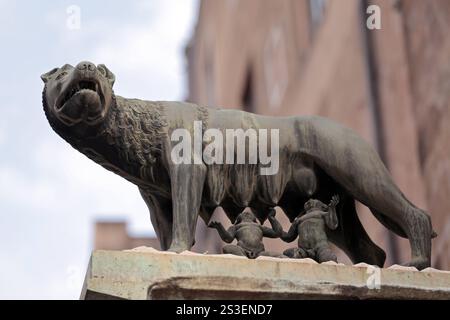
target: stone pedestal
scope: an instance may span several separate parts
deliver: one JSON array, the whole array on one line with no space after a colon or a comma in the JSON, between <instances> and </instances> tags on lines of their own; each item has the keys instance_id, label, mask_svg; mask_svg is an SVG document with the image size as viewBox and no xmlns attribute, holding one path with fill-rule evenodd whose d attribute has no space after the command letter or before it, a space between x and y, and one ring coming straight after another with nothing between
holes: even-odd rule
<instances>
[{"instance_id":1,"label":"stone pedestal","mask_svg":"<svg viewBox=\"0 0 450 320\"><path fill-rule=\"evenodd\" d=\"M381 269L365 264L359 264L351 266L329 262L319 264L310 259L284 259L261 257L255 260L228 255L210 255L187 252L179 254L158 251L151 248L140 247L132 250L124 251L93 251L80 299L312 299L450 299L450 272L428 268L422 271L411 268L397 266Z\"/></svg>"}]
</instances>

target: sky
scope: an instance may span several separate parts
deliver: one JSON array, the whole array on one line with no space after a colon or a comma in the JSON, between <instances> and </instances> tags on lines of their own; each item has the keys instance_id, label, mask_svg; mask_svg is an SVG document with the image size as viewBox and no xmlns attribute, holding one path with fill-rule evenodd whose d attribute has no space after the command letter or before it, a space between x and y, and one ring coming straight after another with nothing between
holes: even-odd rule
<instances>
[{"instance_id":1,"label":"sky","mask_svg":"<svg viewBox=\"0 0 450 320\"><path fill-rule=\"evenodd\" d=\"M183 100L187 95L187 79L184 49L193 31L198 12L198 0L96 1L12 1L0 0L0 64L2 72L0 82L0 299L78 299L93 244L93 227L96 220L127 220L131 235L154 235L147 208L135 186L96 164L71 147L51 130L42 109L42 82L39 75L68 63L73 65L84 60L105 64L116 75L115 92L123 97L150 100Z\"/></svg>"}]
</instances>

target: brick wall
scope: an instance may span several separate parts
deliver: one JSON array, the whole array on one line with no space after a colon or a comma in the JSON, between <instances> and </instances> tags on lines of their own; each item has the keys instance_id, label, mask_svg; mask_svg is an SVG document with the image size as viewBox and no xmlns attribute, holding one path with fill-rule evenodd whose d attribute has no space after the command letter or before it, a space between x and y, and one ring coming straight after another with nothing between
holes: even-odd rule
<instances>
[{"instance_id":1,"label":"brick wall","mask_svg":"<svg viewBox=\"0 0 450 320\"><path fill-rule=\"evenodd\" d=\"M399 187L412 202L430 212L438 236L433 245L433 265L442 268L450 268L449 253L450 227L449 211L450 207L450 147L449 116L450 86L450 36L447 36L450 22L450 2L443 0L420 1L370 0L328 0L321 14L322 20L311 21L311 9L317 17L317 7L306 0L284 0L270 1L248 0L230 0L226 1L201 1L197 27L187 50L190 92L188 100L199 103L234 108L244 108L257 113L272 115L292 115L317 114L334 119L355 130L377 149ZM358 205L359 215L371 238L388 252L388 264L408 261L410 255L408 241L394 235L380 224L363 205ZM365 28L365 9L370 3L381 7L382 29L370 31ZM220 242L215 234L208 233L206 237L218 248ZM281 250L280 242L272 240L266 243L270 249ZM205 235L200 222L201 237Z\"/></svg>"}]
</instances>

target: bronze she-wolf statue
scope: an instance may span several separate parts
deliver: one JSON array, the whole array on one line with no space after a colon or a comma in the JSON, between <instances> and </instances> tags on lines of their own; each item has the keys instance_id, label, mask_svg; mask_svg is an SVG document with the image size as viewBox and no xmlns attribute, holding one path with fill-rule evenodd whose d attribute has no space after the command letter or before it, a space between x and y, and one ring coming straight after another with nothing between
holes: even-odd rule
<instances>
[{"instance_id":1,"label":"bronze she-wolf statue","mask_svg":"<svg viewBox=\"0 0 450 320\"><path fill-rule=\"evenodd\" d=\"M44 82L43 103L45 113L52 128L76 149L99 164L137 185L149 209L152 222L163 249L178 252L189 249L193 246L197 218L199 214L207 224L215 208L221 206L232 221L248 206L260 221L264 221L274 207L279 206L293 222L311 196L325 203L334 195L338 195L340 200L336 208L338 227L327 231L328 239L342 249L355 263L360 262L383 266L385 259L385 252L371 241L359 220L355 208L355 199L367 206L381 223L400 236L409 238L411 248L411 261L407 264L421 269L430 266L431 240L434 235L429 215L412 204L397 187L374 149L353 131L325 118L315 116L269 117L236 110L216 109L183 102L157 102L128 99L115 95L112 88L116 78L107 67L82 61L74 67L67 64L40 76ZM196 163L175 163L171 157L171 151L176 143L170 138L175 129L184 128L190 132L194 130L194 121L201 121L203 130L214 128L224 132L228 129L279 129L279 169L275 174L263 175L258 171L263 164L209 164L203 159ZM204 140L201 147L206 148L207 144Z\"/></svg>"}]
</instances>

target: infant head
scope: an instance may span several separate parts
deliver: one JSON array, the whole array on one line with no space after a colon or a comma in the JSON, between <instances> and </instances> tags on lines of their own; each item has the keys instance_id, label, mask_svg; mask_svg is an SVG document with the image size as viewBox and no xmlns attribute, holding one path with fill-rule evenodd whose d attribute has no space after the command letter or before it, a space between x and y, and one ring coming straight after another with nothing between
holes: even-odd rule
<instances>
[{"instance_id":1,"label":"infant head","mask_svg":"<svg viewBox=\"0 0 450 320\"><path fill-rule=\"evenodd\" d=\"M329 207L319 200L313 199L309 199L304 205L304 209L307 211L309 211L313 209L325 210L329 209L327 208Z\"/></svg>"},{"instance_id":2,"label":"infant head","mask_svg":"<svg viewBox=\"0 0 450 320\"><path fill-rule=\"evenodd\" d=\"M245 211L238 215L238 216L236 220L236 223L247 222L257 222L257 220L254 214L250 211Z\"/></svg>"}]
</instances>

